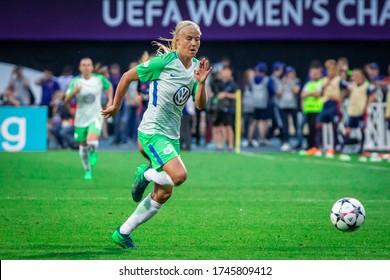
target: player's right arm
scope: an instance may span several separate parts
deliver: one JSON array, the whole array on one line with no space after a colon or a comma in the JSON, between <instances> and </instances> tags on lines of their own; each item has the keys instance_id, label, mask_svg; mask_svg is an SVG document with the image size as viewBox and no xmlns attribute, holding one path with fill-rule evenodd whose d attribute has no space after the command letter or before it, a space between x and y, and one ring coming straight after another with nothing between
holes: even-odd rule
<instances>
[{"instance_id":1,"label":"player's right arm","mask_svg":"<svg viewBox=\"0 0 390 280\"><path fill-rule=\"evenodd\" d=\"M102 110L102 115L107 119L111 117L117 113L120 108L124 98L128 90L130 83L139 79L138 75L136 71L136 68L134 67L123 74L117 87L113 104L105 109L106 110Z\"/></svg>"},{"instance_id":2,"label":"player's right arm","mask_svg":"<svg viewBox=\"0 0 390 280\"><path fill-rule=\"evenodd\" d=\"M170 53L170 55L164 55L155 57L141 64L140 64L126 72L125 72L121 78L116 91L114 100L113 105L102 111L102 115L107 119L116 114L120 108L123 100L127 92L131 82L138 80L142 82L146 82L156 80L158 79L160 75L163 68L171 61L174 56L174 53Z\"/></svg>"},{"instance_id":3,"label":"player's right arm","mask_svg":"<svg viewBox=\"0 0 390 280\"><path fill-rule=\"evenodd\" d=\"M81 87L76 85L76 80L78 79L72 79L72 80L68 89L65 94L65 98L64 102L67 103L71 101L75 96L75 95L79 93L81 89Z\"/></svg>"}]
</instances>

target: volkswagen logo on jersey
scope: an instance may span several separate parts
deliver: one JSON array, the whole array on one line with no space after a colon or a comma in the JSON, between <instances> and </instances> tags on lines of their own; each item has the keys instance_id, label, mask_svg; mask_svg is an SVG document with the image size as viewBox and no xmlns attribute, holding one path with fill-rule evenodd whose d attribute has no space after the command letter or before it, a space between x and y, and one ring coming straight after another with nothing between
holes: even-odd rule
<instances>
[{"instance_id":1,"label":"volkswagen logo on jersey","mask_svg":"<svg viewBox=\"0 0 390 280\"><path fill-rule=\"evenodd\" d=\"M173 100L176 105L181 106L185 104L189 98L191 94L190 95L190 90L188 87L184 86L183 86L178 89L178 90L174 95Z\"/></svg>"},{"instance_id":2,"label":"volkswagen logo on jersey","mask_svg":"<svg viewBox=\"0 0 390 280\"><path fill-rule=\"evenodd\" d=\"M83 96L83 99L84 103L88 104L92 104L95 100L95 98L96 98L94 94L87 94Z\"/></svg>"}]
</instances>

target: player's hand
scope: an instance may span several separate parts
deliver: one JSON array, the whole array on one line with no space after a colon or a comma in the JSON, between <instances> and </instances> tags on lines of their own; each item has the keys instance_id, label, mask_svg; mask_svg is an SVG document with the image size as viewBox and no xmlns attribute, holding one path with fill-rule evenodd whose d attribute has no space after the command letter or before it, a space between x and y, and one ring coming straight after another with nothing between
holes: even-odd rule
<instances>
[{"instance_id":1,"label":"player's hand","mask_svg":"<svg viewBox=\"0 0 390 280\"><path fill-rule=\"evenodd\" d=\"M199 83L204 83L212 69L213 68L209 66L209 61L204 58L200 61L199 68L196 70L194 70L194 75L196 79L197 79Z\"/></svg>"},{"instance_id":2,"label":"player's hand","mask_svg":"<svg viewBox=\"0 0 390 280\"><path fill-rule=\"evenodd\" d=\"M119 109L117 108L113 105L110 106L105 109L101 111L102 115L105 119L107 119L113 116L117 113Z\"/></svg>"}]
</instances>

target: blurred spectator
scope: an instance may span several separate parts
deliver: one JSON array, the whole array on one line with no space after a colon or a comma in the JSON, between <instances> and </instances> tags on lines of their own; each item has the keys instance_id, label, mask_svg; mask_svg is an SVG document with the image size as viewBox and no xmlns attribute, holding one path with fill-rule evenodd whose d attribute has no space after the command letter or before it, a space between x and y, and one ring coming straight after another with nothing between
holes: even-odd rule
<instances>
[{"instance_id":1,"label":"blurred spectator","mask_svg":"<svg viewBox=\"0 0 390 280\"><path fill-rule=\"evenodd\" d=\"M13 88L14 94L15 99L19 102L21 106L26 106L31 105L35 103L35 98L33 94L32 93L29 82L25 76L23 74L23 67L19 65L15 67L11 74L9 85Z\"/></svg>"},{"instance_id":2,"label":"blurred spectator","mask_svg":"<svg viewBox=\"0 0 390 280\"><path fill-rule=\"evenodd\" d=\"M218 129L220 129L215 126L216 116L217 118L218 104L219 101L217 93L214 92L213 85L221 81L222 77L222 71L219 71L219 72L212 75L212 80L210 84L211 89L209 93L210 94L206 107L207 112L206 119L207 123L206 130L206 144L207 142L209 147L216 145L217 141L219 141L218 137L220 136Z\"/></svg>"},{"instance_id":3,"label":"blurred spectator","mask_svg":"<svg viewBox=\"0 0 390 280\"><path fill-rule=\"evenodd\" d=\"M248 141L250 146L258 147L260 141L260 144L265 145L266 143L266 136L268 128L268 122L271 118L270 109L271 96L274 91L273 84L271 80L267 75L267 66L264 62L260 62L254 67L255 72L253 77L250 82L249 88L252 95L253 101L253 107L254 109L251 122L248 129ZM256 128L258 129L259 141L254 139L254 133Z\"/></svg>"},{"instance_id":4,"label":"blurred spectator","mask_svg":"<svg viewBox=\"0 0 390 280\"><path fill-rule=\"evenodd\" d=\"M318 145L316 142L316 123L318 115L321 111L323 106L321 96L323 84L322 75L322 69L321 64L315 63L311 63L309 71L309 80L304 86L301 95L302 104L302 108L308 127L309 132L308 139L308 144L306 154L308 155L312 155L319 152Z\"/></svg>"},{"instance_id":5,"label":"blurred spectator","mask_svg":"<svg viewBox=\"0 0 390 280\"><path fill-rule=\"evenodd\" d=\"M352 73L352 83L348 84L347 90L348 96L348 122L346 126L346 130L343 141L340 151L342 152L346 144L349 144L350 140L350 134L352 129L359 129L361 134L360 143L360 147L358 153L363 153L363 148L365 136L364 130L365 126L363 118L366 111L368 105L375 100L375 86L371 85L367 82L365 82L365 77L363 71L360 69L354 69Z\"/></svg>"},{"instance_id":6,"label":"blurred spectator","mask_svg":"<svg viewBox=\"0 0 390 280\"><path fill-rule=\"evenodd\" d=\"M69 110L71 104L65 104L60 96L56 96L53 102L53 106L52 110L53 114L52 121L51 132L55 138L58 144L62 149L71 148L73 149L76 148L74 139L73 134L74 136L74 110Z\"/></svg>"},{"instance_id":7,"label":"blurred spectator","mask_svg":"<svg viewBox=\"0 0 390 280\"><path fill-rule=\"evenodd\" d=\"M251 83L255 75L255 71L252 69L247 69L244 73L244 89L242 97L242 122L243 126L242 135L243 136L242 145L243 147L247 147L249 144L249 127L251 123L253 118L254 108L254 101L253 94L251 86Z\"/></svg>"},{"instance_id":8,"label":"blurred spectator","mask_svg":"<svg viewBox=\"0 0 390 280\"><path fill-rule=\"evenodd\" d=\"M54 107L53 101L56 99L54 98L56 95L60 95L59 88L60 90L59 85L55 79L54 78L52 70L48 68L46 68L43 72L43 77L35 81L36 85L40 85L42 89L42 93L41 97L40 106L44 106L47 107L48 113L48 135L49 139L51 138L53 130L52 115L53 117L53 105Z\"/></svg>"},{"instance_id":9,"label":"blurred spectator","mask_svg":"<svg viewBox=\"0 0 390 280\"><path fill-rule=\"evenodd\" d=\"M388 86L388 93L387 97L386 108L385 117L388 123L388 130L390 130L390 92L389 94L390 90L390 83ZM390 162L390 159L389 160Z\"/></svg>"},{"instance_id":10,"label":"blurred spectator","mask_svg":"<svg viewBox=\"0 0 390 280\"><path fill-rule=\"evenodd\" d=\"M193 99L190 97L187 102L183 109L183 114L181 118L180 137L180 148L183 150L191 151L192 136L192 127L195 114L195 105Z\"/></svg>"},{"instance_id":11,"label":"blurred spectator","mask_svg":"<svg viewBox=\"0 0 390 280\"><path fill-rule=\"evenodd\" d=\"M139 81L138 83L137 90L137 94L139 99L140 105L138 113L139 115L139 121L141 121L146 110L148 106L149 100L149 82L143 82ZM143 63L151 59L152 57L146 50L142 55L139 61L139 63Z\"/></svg>"},{"instance_id":12,"label":"blurred spectator","mask_svg":"<svg viewBox=\"0 0 390 280\"><path fill-rule=\"evenodd\" d=\"M272 64L273 72L270 78L273 84L273 93L271 90L270 94L271 96L270 109L272 124L267 134L267 140L275 136L275 130L279 128L279 136L283 143L283 124L280 112L279 98L280 98L283 92L282 76L283 76L285 66L285 63L277 61Z\"/></svg>"},{"instance_id":13,"label":"blurred spectator","mask_svg":"<svg viewBox=\"0 0 390 280\"><path fill-rule=\"evenodd\" d=\"M368 77L368 81L372 84L376 86L377 96L378 101L382 102L384 100L385 94L387 90L384 84L384 76L380 74L380 70L379 66L376 62L372 62L365 65L365 71Z\"/></svg>"},{"instance_id":14,"label":"blurred spectator","mask_svg":"<svg viewBox=\"0 0 390 280\"><path fill-rule=\"evenodd\" d=\"M282 81L282 95L278 98L278 102L280 109L281 117L283 125L282 126L282 142L281 151L288 151L292 148L289 142L289 126L289 116L292 120L295 133L297 130L297 112L298 104L297 96L301 89L301 82L297 77L295 68L291 66L287 66Z\"/></svg>"},{"instance_id":15,"label":"blurred spectator","mask_svg":"<svg viewBox=\"0 0 390 280\"><path fill-rule=\"evenodd\" d=\"M52 70L48 68L46 68L43 72L43 77L37 80L36 81L36 85L40 85L42 88L42 95L40 103L41 106L45 106L49 107L50 104L53 99L54 96L60 89L58 82L54 78ZM51 116L51 113L49 113L49 116Z\"/></svg>"},{"instance_id":16,"label":"blurred spectator","mask_svg":"<svg viewBox=\"0 0 390 280\"><path fill-rule=\"evenodd\" d=\"M349 81L352 74L352 72L349 68L349 62L347 58L345 57L339 57L337 61L337 66L338 72L341 78L346 81Z\"/></svg>"},{"instance_id":17,"label":"blurred spectator","mask_svg":"<svg viewBox=\"0 0 390 280\"><path fill-rule=\"evenodd\" d=\"M217 148L220 152L225 144L227 141L229 150L232 151L234 146L233 119L234 108L236 96L236 92L238 88L237 84L234 82L231 68L229 66L225 66L220 72L221 81L217 81L212 84L212 90L218 99L216 119L215 120L214 125L216 128L216 132L215 139L217 146Z\"/></svg>"},{"instance_id":18,"label":"blurred spectator","mask_svg":"<svg viewBox=\"0 0 390 280\"><path fill-rule=\"evenodd\" d=\"M384 76L380 74L380 70L379 65L375 62L371 62L366 65L365 70L368 76L368 80L373 84L376 86L380 85L384 78Z\"/></svg>"},{"instance_id":19,"label":"blurred spectator","mask_svg":"<svg viewBox=\"0 0 390 280\"><path fill-rule=\"evenodd\" d=\"M199 111L196 107L195 110L195 116L196 114L195 123L195 131L194 135L195 139L195 143L198 147L202 144L201 141L206 135L205 136L207 129L207 125L208 123L206 119L207 118L206 111L207 111L210 104L210 96L208 96L208 101L205 109ZM211 93L211 89L210 85L212 80L212 75L209 75L206 80L205 84L206 88L206 93L210 94ZM204 56L203 56L199 58L200 62L203 58L209 60L209 58ZM204 138L203 141L205 140Z\"/></svg>"},{"instance_id":20,"label":"blurred spectator","mask_svg":"<svg viewBox=\"0 0 390 280\"><path fill-rule=\"evenodd\" d=\"M149 100L149 82L140 82L139 80L137 87L137 92L138 100L140 104L139 111L138 110L139 119L142 120L144 114L148 106Z\"/></svg>"},{"instance_id":21,"label":"blurred spectator","mask_svg":"<svg viewBox=\"0 0 390 280\"><path fill-rule=\"evenodd\" d=\"M63 141L65 147L69 147L72 149L78 149L78 145L75 140L74 137L75 128L74 124L76 108L77 106L76 102L72 102L72 103L66 105L71 116L67 119L63 119L62 122L62 127L60 131L60 136L62 137Z\"/></svg>"},{"instance_id":22,"label":"blurred spectator","mask_svg":"<svg viewBox=\"0 0 390 280\"><path fill-rule=\"evenodd\" d=\"M338 75L337 64L335 60L330 59L325 62L325 67L327 71L327 76L323 79L324 83L322 90L323 102L323 107L322 111L318 114L318 126L320 138L320 143L322 143L323 135L324 137L322 128L324 124L331 124L332 129L328 138L333 145L334 146L326 151L326 157L333 157L335 153L335 148L337 144L337 128L341 118L340 107L342 100L342 91L347 88L347 83Z\"/></svg>"},{"instance_id":23,"label":"blurred spectator","mask_svg":"<svg viewBox=\"0 0 390 280\"><path fill-rule=\"evenodd\" d=\"M221 71L225 66L231 67L231 62L230 58L226 56L222 56L220 60L220 61L217 62L213 64L213 68L212 71L213 73L217 73Z\"/></svg>"},{"instance_id":24,"label":"blurred spectator","mask_svg":"<svg viewBox=\"0 0 390 280\"><path fill-rule=\"evenodd\" d=\"M16 99L14 95L14 91L12 87L13 86L7 86L4 92L0 94L0 105L3 106L20 106L21 102Z\"/></svg>"},{"instance_id":25,"label":"blurred spectator","mask_svg":"<svg viewBox=\"0 0 390 280\"><path fill-rule=\"evenodd\" d=\"M126 133L127 131L126 127L127 123L127 118L126 107L124 102L122 102L121 106L118 112L114 117L113 115L114 135L113 144L118 145L127 143L127 137ZM120 80L121 76L122 76L119 64L114 64L110 65L109 74L110 72L109 80L113 86L114 96L115 97L116 90Z\"/></svg>"},{"instance_id":26,"label":"blurred spectator","mask_svg":"<svg viewBox=\"0 0 390 280\"><path fill-rule=\"evenodd\" d=\"M71 80L72 80L73 76L73 70L72 66L68 65L65 65L63 69L62 73L57 79L58 85L59 83L60 90L63 96L64 96L67 89L69 88Z\"/></svg>"},{"instance_id":27,"label":"blurred spectator","mask_svg":"<svg viewBox=\"0 0 390 280\"><path fill-rule=\"evenodd\" d=\"M94 67L93 72L94 73L100 74L107 78L109 78L110 74L109 71L108 66L101 63L102 62L97 62Z\"/></svg>"},{"instance_id":28,"label":"blurred spectator","mask_svg":"<svg viewBox=\"0 0 390 280\"><path fill-rule=\"evenodd\" d=\"M385 94L385 96L383 96L382 101L386 101L388 102L390 98L390 64L388 64L387 71L388 71L387 76L385 76L382 82L382 88ZM390 162L390 159L389 160Z\"/></svg>"},{"instance_id":29,"label":"blurred spectator","mask_svg":"<svg viewBox=\"0 0 390 280\"><path fill-rule=\"evenodd\" d=\"M130 84L128 92L126 96L125 97L128 117L127 118L127 136L134 141L137 141L137 130L139 122L138 113L138 109L140 105L140 100L137 96L137 89L139 81L135 81ZM134 67L139 63L135 62L131 62L129 66L129 70Z\"/></svg>"},{"instance_id":30,"label":"blurred spectator","mask_svg":"<svg viewBox=\"0 0 390 280\"><path fill-rule=\"evenodd\" d=\"M383 82L384 85L389 85L390 83L390 64L388 64L387 71L387 76L384 77Z\"/></svg>"}]
</instances>

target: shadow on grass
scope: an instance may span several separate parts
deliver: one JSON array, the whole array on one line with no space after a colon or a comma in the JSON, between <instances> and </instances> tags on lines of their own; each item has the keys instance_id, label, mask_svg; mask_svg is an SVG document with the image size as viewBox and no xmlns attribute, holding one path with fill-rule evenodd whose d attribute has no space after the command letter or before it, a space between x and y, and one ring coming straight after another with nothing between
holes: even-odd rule
<instances>
[{"instance_id":1,"label":"shadow on grass","mask_svg":"<svg viewBox=\"0 0 390 280\"><path fill-rule=\"evenodd\" d=\"M31 248L23 251L24 253L19 254L15 251L3 255L1 259L16 260L100 260L123 259L132 259L131 255L137 254L136 251L125 250L118 247L106 248L97 247L95 248L72 248L67 246L66 248L59 246L52 247L51 249L50 247L35 249Z\"/></svg>"}]
</instances>

